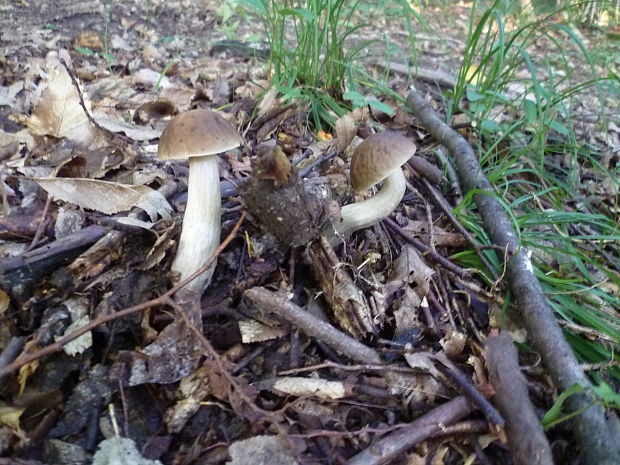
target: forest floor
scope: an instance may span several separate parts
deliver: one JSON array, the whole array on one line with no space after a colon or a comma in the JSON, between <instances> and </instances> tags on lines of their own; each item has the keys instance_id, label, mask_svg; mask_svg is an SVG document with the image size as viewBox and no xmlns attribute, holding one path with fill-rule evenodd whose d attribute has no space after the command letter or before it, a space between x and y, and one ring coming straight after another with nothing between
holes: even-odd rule
<instances>
[{"instance_id":1,"label":"forest floor","mask_svg":"<svg viewBox=\"0 0 620 465\"><path fill-rule=\"evenodd\" d=\"M392 107L391 116L368 106L356 110L331 133L312 130L303 106L257 97L267 86L268 63L261 51L262 25L250 14L228 16L219 2L158 1L113 3L111 9L98 2L58 2L56 11L25 4L3 6L0 67L0 184L4 212L0 219L0 381L0 458L0 464L90 463L97 450L96 463L234 464L323 463L511 463L502 419L489 401L495 390L488 370L494 351L512 351L511 341L496 339L504 290L451 258L469 243L441 205L454 206L460 196L442 177L434 141L409 111L391 97L366 95ZM221 156L222 239L228 238L219 255L213 281L198 304L172 301L170 267L180 232L186 198L187 163L157 161L157 140L173 115L191 108L217 108L243 135L247 145ZM318 240L319 232L354 195L348 185L349 145L371 133L373 127L397 131L414 141L428 172L421 176L411 163L405 166L407 193L391 218L332 246ZM464 55L471 4L461 2L451 7L422 9L428 27L416 26L416 59L420 69L440 71L453 80ZM371 25L351 41L376 37L362 66L404 98L410 90L411 75L375 66L387 38L397 46L392 61L403 64L410 55L410 37L397 17L388 21L385 10L360 11L360 19ZM606 164L618 163L619 130L617 100L603 99L604 112L617 116L602 130L596 116L601 101L594 95L580 100L578 132L584 142L601 148ZM548 411L558 394L536 353L523 351L517 361L527 369L528 388L538 413ZM548 435L556 463L573 463L578 455L570 428L561 424ZM379 438L390 439L389 446L398 449L400 431L410 435L420 434L401 455L363 456ZM592 51L603 50L596 66L606 75L605 45L609 39L601 31L582 30L580 38ZM443 114L441 86L420 77L415 87ZM475 130L460 120L465 137L476 140ZM445 193L430 201L429 181ZM262 205L266 198L274 203L276 221ZM552 63L555 58L541 45L539 56ZM275 169L283 152L289 169ZM525 331L512 321L513 338ZM113 454L131 456L130 462L120 462Z\"/></svg>"}]
</instances>

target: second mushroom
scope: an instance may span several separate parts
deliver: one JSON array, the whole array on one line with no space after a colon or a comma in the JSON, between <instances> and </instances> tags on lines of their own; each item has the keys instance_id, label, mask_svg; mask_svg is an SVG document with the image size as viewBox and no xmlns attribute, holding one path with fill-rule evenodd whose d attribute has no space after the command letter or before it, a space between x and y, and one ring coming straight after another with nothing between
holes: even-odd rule
<instances>
[{"instance_id":1,"label":"second mushroom","mask_svg":"<svg viewBox=\"0 0 620 465\"><path fill-rule=\"evenodd\" d=\"M323 233L332 244L339 237L346 237L356 231L374 225L393 212L403 198L406 188L406 180L402 171L401 166L414 155L417 146L401 134L394 132L385 132L372 135L367 138L357 146L352 157L350 174L352 186L355 192L359 194L379 182L383 181L383 185L380 191L368 199L341 207L341 220L336 220L324 227Z\"/></svg>"}]
</instances>

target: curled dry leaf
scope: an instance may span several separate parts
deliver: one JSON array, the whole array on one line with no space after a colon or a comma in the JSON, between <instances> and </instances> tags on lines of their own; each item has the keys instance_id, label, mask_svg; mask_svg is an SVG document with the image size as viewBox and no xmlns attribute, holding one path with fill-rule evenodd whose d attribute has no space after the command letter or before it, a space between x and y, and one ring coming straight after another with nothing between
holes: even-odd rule
<instances>
[{"instance_id":1,"label":"curled dry leaf","mask_svg":"<svg viewBox=\"0 0 620 465\"><path fill-rule=\"evenodd\" d=\"M98 180L79 178L33 178L46 192L56 198L64 201L73 203L83 208L94 210L107 214L114 214L128 210L135 206L142 208L153 218L157 214L165 218L169 217L172 209L168 202L162 194L146 186L133 186Z\"/></svg>"},{"instance_id":2,"label":"curled dry leaf","mask_svg":"<svg viewBox=\"0 0 620 465\"><path fill-rule=\"evenodd\" d=\"M260 342L280 338L287 334L287 332L284 328L280 328L268 326L254 320L242 320L238 323L243 343L247 343Z\"/></svg>"},{"instance_id":3,"label":"curled dry leaf","mask_svg":"<svg viewBox=\"0 0 620 465\"><path fill-rule=\"evenodd\" d=\"M258 112L257 117L263 117L277 105L277 90L275 86L273 86L267 91L261 100L258 106Z\"/></svg>"},{"instance_id":4,"label":"curled dry leaf","mask_svg":"<svg viewBox=\"0 0 620 465\"><path fill-rule=\"evenodd\" d=\"M180 432L186 424L200 408L211 393L211 387L208 381L207 370L208 366L202 366L179 382L178 395L180 399L176 404L168 409L165 414L165 422L169 431L175 433Z\"/></svg>"},{"instance_id":5,"label":"curled dry leaf","mask_svg":"<svg viewBox=\"0 0 620 465\"><path fill-rule=\"evenodd\" d=\"M449 357L454 357L461 354L463 351L467 342L467 336L461 332L449 330L445 337L439 342L443 348L444 353Z\"/></svg>"},{"instance_id":6,"label":"curled dry leaf","mask_svg":"<svg viewBox=\"0 0 620 465\"><path fill-rule=\"evenodd\" d=\"M368 107L359 107L344 115L337 120L335 124L338 150L342 152L346 149L356 136L357 130L356 123L366 120L369 116Z\"/></svg>"},{"instance_id":7,"label":"curled dry leaf","mask_svg":"<svg viewBox=\"0 0 620 465\"><path fill-rule=\"evenodd\" d=\"M265 435L251 438L233 443L229 448L229 454L232 460L226 463L229 465L297 465L298 463L288 441L284 437L278 436L271 436Z\"/></svg>"},{"instance_id":8,"label":"curled dry leaf","mask_svg":"<svg viewBox=\"0 0 620 465\"><path fill-rule=\"evenodd\" d=\"M323 399L339 399L345 397L347 393L344 383L337 381L330 381L317 378L295 377L284 377L276 380L271 388L286 394L298 396L314 396Z\"/></svg>"},{"instance_id":9,"label":"curled dry leaf","mask_svg":"<svg viewBox=\"0 0 620 465\"><path fill-rule=\"evenodd\" d=\"M72 324L67 327L63 335L57 336L57 340L87 324L90 322L89 313L89 302L87 298L71 297L63 301L71 315ZM63 349L66 354L73 356L80 354L92 346L92 333L89 331L76 339L64 345Z\"/></svg>"},{"instance_id":10,"label":"curled dry leaf","mask_svg":"<svg viewBox=\"0 0 620 465\"><path fill-rule=\"evenodd\" d=\"M96 131L89 121L83 109L80 105L78 93L67 71L60 67L50 71L47 86L42 93L39 101L27 123L32 132L38 135L48 135L58 138L67 138L86 145L93 141Z\"/></svg>"}]
</instances>

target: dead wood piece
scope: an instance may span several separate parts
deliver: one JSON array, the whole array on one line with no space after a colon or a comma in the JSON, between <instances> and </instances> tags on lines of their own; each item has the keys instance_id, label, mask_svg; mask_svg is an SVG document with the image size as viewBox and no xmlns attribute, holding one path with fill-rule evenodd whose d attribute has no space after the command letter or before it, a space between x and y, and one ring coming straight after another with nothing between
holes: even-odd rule
<instances>
[{"instance_id":1,"label":"dead wood piece","mask_svg":"<svg viewBox=\"0 0 620 465\"><path fill-rule=\"evenodd\" d=\"M366 337L370 333L376 335L378 331L375 324L372 311L364 295L341 264L328 241L322 235L320 240L312 243L308 248L309 261L325 298L330 307L339 326L344 329L351 335L359 339Z\"/></svg>"},{"instance_id":2,"label":"dead wood piece","mask_svg":"<svg viewBox=\"0 0 620 465\"><path fill-rule=\"evenodd\" d=\"M44 218L43 209L37 209L33 211L26 211L17 215L17 211L13 211L11 215L0 218L0 240L22 240L32 238L36 233Z\"/></svg>"},{"instance_id":3,"label":"dead wood piece","mask_svg":"<svg viewBox=\"0 0 620 465\"><path fill-rule=\"evenodd\" d=\"M0 286L10 293L15 286L27 284L34 282L75 258L89 246L97 241L107 233L106 229L96 225L91 225L77 232L20 255L3 260L0 264Z\"/></svg>"},{"instance_id":4,"label":"dead wood piece","mask_svg":"<svg viewBox=\"0 0 620 465\"><path fill-rule=\"evenodd\" d=\"M438 168L423 158L416 156L414 156L409 159L408 163L413 169L416 173L420 175L424 178L429 182L433 184L441 184L443 181L443 172Z\"/></svg>"},{"instance_id":5,"label":"dead wood piece","mask_svg":"<svg viewBox=\"0 0 620 465\"><path fill-rule=\"evenodd\" d=\"M243 187L243 202L253 217L264 230L274 235L284 247L293 247L304 245L318 237L325 221L323 202L320 198L305 190L304 185L282 150L277 146L270 151L260 154L256 159L252 161L253 175Z\"/></svg>"},{"instance_id":6,"label":"dead wood piece","mask_svg":"<svg viewBox=\"0 0 620 465\"><path fill-rule=\"evenodd\" d=\"M525 378L519 368L517 350L509 334L505 331L497 336L492 336L487 339L487 350L485 354L490 380L495 389L496 393L494 400L506 421L506 431L511 452L515 465L525 465L529 464L552 465L553 459L550 446L540 424L528 395L528 391Z\"/></svg>"},{"instance_id":7,"label":"dead wood piece","mask_svg":"<svg viewBox=\"0 0 620 465\"><path fill-rule=\"evenodd\" d=\"M417 79L434 83L436 83L440 86L445 87L450 89L454 88L457 82L455 78L451 75L449 73L437 70L419 67L414 67L403 63L391 62L389 63L376 61L370 64L387 70L394 73L409 75Z\"/></svg>"},{"instance_id":8,"label":"dead wood piece","mask_svg":"<svg viewBox=\"0 0 620 465\"><path fill-rule=\"evenodd\" d=\"M486 230L494 244L506 249L512 258L506 264L506 280L512 291L533 345L538 350L558 389L565 390L576 383L584 388L584 393L569 397L571 410L580 412L573 422L573 430L587 463L609 465L620 463L620 432L615 414L609 421L599 403L592 403L597 397L565 338L548 304L539 282L534 274L528 250L520 244L507 213L495 196L478 193L473 195ZM477 190L494 194L494 189L484 175L472 148L464 138L445 123L420 94L412 90L406 100L414 114L434 138L448 149L455 161L465 191Z\"/></svg>"},{"instance_id":9,"label":"dead wood piece","mask_svg":"<svg viewBox=\"0 0 620 465\"><path fill-rule=\"evenodd\" d=\"M459 396L434 409L412 422L409 427L400 429L376 441L367 448L350 459L346 465L381 465L389 462L397 456L405 452L412 447L434 435L441 433L444 425L449 425L461 419L475 409L465 396Z\"/></svg>"},{"instance_id":10,"label":"dead wood piece","mask_svg":"<svg viewBox=\"0 0 620 465\"><path fill-rule=\"evenodd\" d=\"M286 320L310 336L323 341L331 347L355 361L362 363L376 364L378 365L383 363L382 359L375 351L327 323L315 317L300 307L291 302L285 295L269 291L263 288L253 288L245 291L245 297L263 312L273 313Z\"/></svg>"}]
</instances>

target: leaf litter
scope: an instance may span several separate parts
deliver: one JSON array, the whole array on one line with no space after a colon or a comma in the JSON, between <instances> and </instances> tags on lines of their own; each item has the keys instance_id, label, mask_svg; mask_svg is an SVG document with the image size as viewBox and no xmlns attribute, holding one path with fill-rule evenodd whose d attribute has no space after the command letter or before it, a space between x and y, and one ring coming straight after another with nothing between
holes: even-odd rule
<instances>
[{"instance_id":1,"label":"leaf litter","mask_svg":"<svg viewBox=\"0 0 620 465\"><path fill-rule=\"evenodd\" d=\"M59 32L34 28L25 36L5 32L1 38L11 44L0 90L3 205L11 212L1 219L0 313L7 323L0 332L0 348L26 337L24 351L33 352L60 340L75 329L164 294L176 281L169 271L183 212L186 170L184 163L164 164L155 160L157 138L172 115L193 107L225 107L226 117L242 130L249 145L220 159L224 191L222 217L223 236L239 221L241 207L251 214L240 233L220 255L214 281L195 309L203 323L180 324L174 309L159 302L137 313L96 326L55 353L22 366L18 376L4 375L0 411L0 455L19 457L33 464L92 459L94 463L301 463L328 460L344 462L450 399L456 400L462 387L440 369L437 353L456 362L473 389L486 387L479 332L488 330L468 309L474 301L483 313L500 305L492 293L476 292L483 281L476 279L468 287L382 222L333 247L318 239L318 233L338 212L338 206L355 200L346 180L351 152L370 125L399 130L425 145L410 116L391 101L392 115L364 106L336 120L334 140L310 132L304 107L282 103L267 82L264 65L226 50L209 54L199 35L173 36L178 26L166 18L157 24L144 20L153 10L132 11L125 5L116 5L110 17L110 37L105 37L99 14L76 19L89 31L69 28L70 21L58 20ZM435 433L409 451L410 463L461 463L483 443L488 457L500 464L506 447L497 425L474 413L452 434ZM424 201L410 191L396 214L397 228L432 245L432 254L446 256L463 249L465 241L437 209L428 218ZM177 14L186 30L196 32L217 22L213 9L188 8L172 1L167 14ZM254 289L268 290L272 307L282 300L292 303L293 316L284 317L243 292ZM532 375L542 393L540 403L548 406L552 389L543 372ZM119 419L123 438L113 432L108 405ZM357 340L346 348L330 339L329 331L337 331L342 341ZM408 181L420 189L420 176L407 167ZM25 56L22 40L39 51L37 56ZM102 50L111 45L115 60L109 63ZM31 227L16 227L27 218L38 218ZM274 205L264 210L255 205L270 198ZM404 95L406 82L393 84ZM432 47L435 40L427 38L421 46ZM272 161L284 156L287 167ZM22 255L32 244L33 256Z\"/></svg>"}]
</instances>

